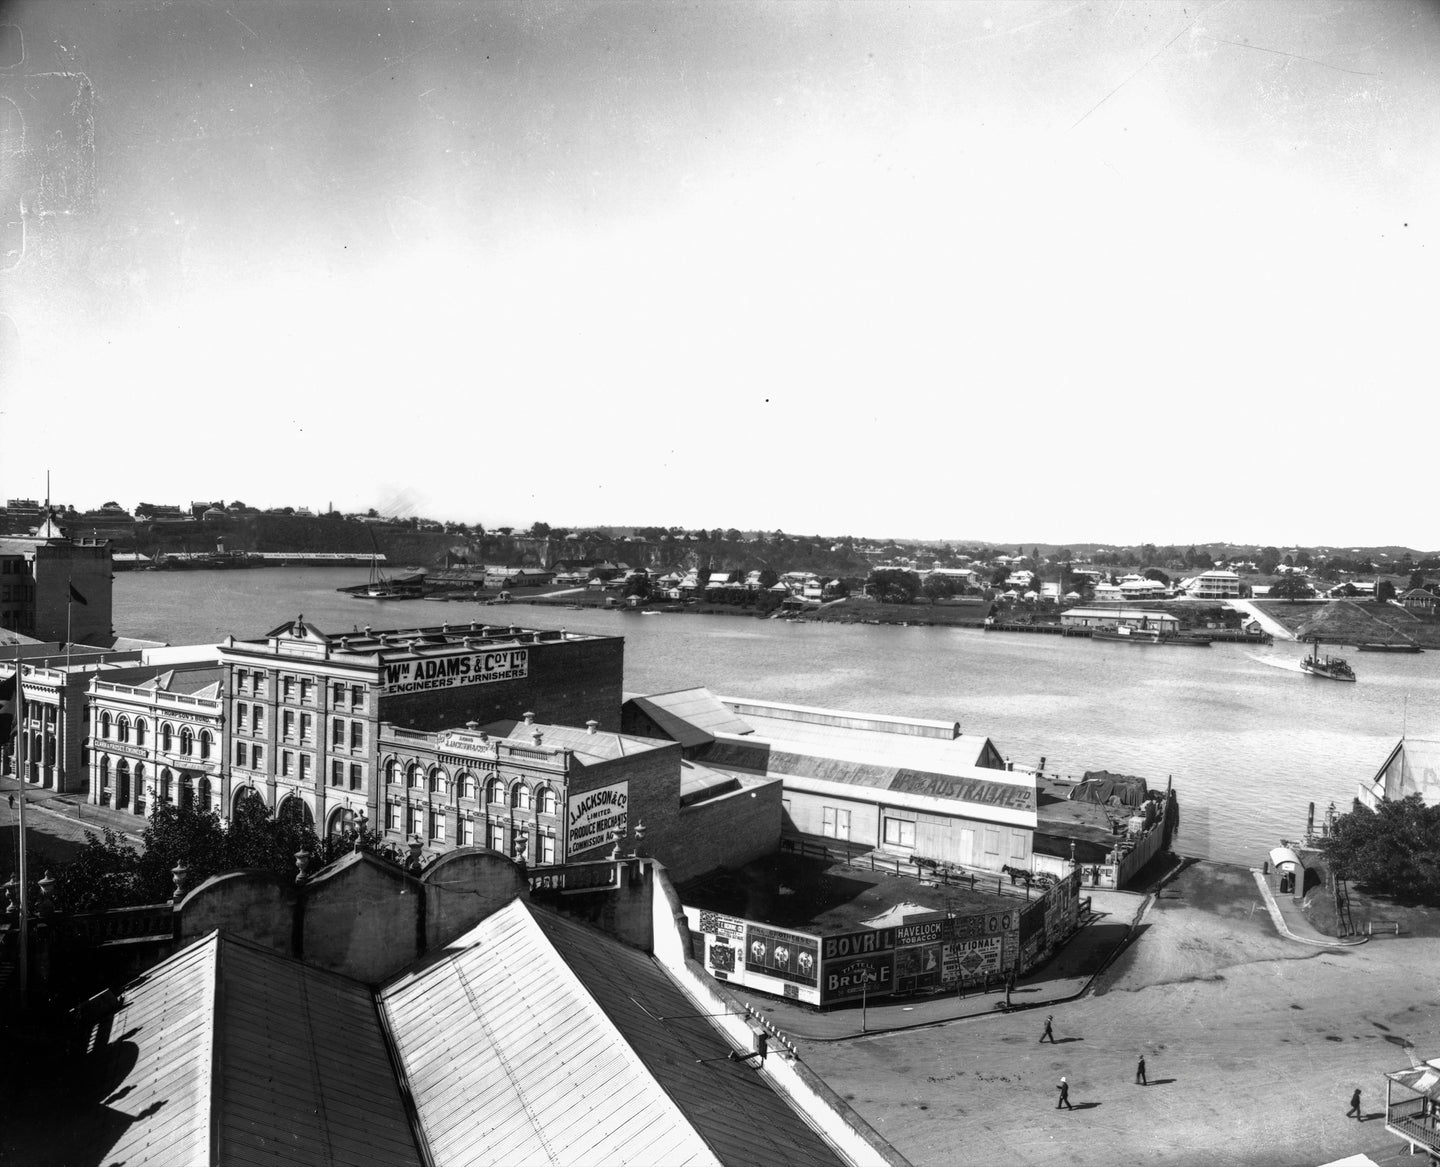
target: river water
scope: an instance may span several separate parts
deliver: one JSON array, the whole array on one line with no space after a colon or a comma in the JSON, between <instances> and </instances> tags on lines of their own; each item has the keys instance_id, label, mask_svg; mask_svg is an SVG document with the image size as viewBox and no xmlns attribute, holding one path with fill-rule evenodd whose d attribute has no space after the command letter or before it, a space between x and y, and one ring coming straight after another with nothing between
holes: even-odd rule
<instances>
[{"instance_id":1,"label":"river water","mask_svg":"<svg viewBox=\"0 0 1440 1167\"><path fill-rule=\"evenodd\" d=\"M301 615L327 632L369 625L376 630L475 621L624 635L627 692L652 693L703 685L715 693L870 712L960 721L963 732L988 735L1005 757L1067 775L1098 768L1139 775L1159 787L1172 775L1181 799L1179 852L1228 862L1255 863L1281 838L1302 834L1309 802L1348 809L1358 781L1374 774L1407 725L1417 737L1440 734L1440 654L1354 654L1357 684L1330 682L1300 673L1301 645L1282 641L1268 647L1217 644L1207 649L1143 647L1084 639L943 628L808 624L734 617L670 614L652 616L516 604L505 608L453 602L359 600L334 589L365 580L364 568L122 573L115 578L114 623L117 633L178 644L256 637Z\"/></svg>"}]
</instances>

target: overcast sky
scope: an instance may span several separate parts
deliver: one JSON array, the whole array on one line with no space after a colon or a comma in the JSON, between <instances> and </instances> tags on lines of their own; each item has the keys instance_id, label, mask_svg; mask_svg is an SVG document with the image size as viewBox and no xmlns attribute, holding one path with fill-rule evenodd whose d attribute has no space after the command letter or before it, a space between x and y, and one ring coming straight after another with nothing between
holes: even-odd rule
<instances>
[{"instance_id":1,"label":"overcast sky","mask_svg":"<svg viewBox=\"0 0 1440 1167\"><path fill-rule=\"evenodd\" d=\"M83 506L239 498L250 504L393 510L494 525L650 524L1033 542L1235 542L1440 545L1434 518L1436 210L1440 205L1440 6L1431 3L1217 2L526 4L123 3L11 5L0 33L6 233L0 328L0 494L43 497L48 467L56 499Z\"/></svg>"}]
</instances>

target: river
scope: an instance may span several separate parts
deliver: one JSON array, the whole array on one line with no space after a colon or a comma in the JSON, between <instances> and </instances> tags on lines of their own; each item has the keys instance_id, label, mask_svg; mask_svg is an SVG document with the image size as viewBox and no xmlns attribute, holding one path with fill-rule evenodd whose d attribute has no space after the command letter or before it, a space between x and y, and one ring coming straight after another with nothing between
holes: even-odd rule
<instances>
[{"instance_id":1,"label":"river","mask_svg":"<svg viewBox=\"0 0 1440 1167\"><path fill-rule=\"evenodd\" d=\"M1373 776L1407 725L1419 737L1440 733L1440 654L1355 654L1356 684L1315 679L1298 671L1304 648L1292 641L1265 647L1217 644L1207 649L1142 647L1080 639L945 628L807 624L722 616L667 614L648 617L589 609L578 611L519 604L501 608L465 603L367 601L336 592L338 586L365 581L363 568L119 573L114 582L114 627L121 634L179 644L256 637L300 615L326 631L483 621L624 635L627 692L650 693L704 685L716 693L896 715L958 720L964 732L987 735L1006 757L1067 775L1098 768L1139 775L1159 787L1172 775L1182 801L1179 852L1228 862L1255 863L1281 838L1302 834L1310 801L1347 810L1359 780Z\"/></svg>"}]
</instances>

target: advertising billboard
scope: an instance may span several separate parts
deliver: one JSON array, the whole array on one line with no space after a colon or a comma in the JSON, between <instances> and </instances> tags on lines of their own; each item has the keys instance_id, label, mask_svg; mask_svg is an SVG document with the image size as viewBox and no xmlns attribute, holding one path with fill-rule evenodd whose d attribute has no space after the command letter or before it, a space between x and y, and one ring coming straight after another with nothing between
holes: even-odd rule
<instances>
[{"instance_id":1,"label":"advertising billboard","mask_svg":"<svg viewBox=\"0 0 1440 1167\"><path fill-rule=\"evenodd\" d=\"M819 955L820 941L817 936L775 928L710 910L685 907L689 928L703 937L701 961L707 973L720 980L814 1005L821 1004Z\"/></svg>"}]
</instances>

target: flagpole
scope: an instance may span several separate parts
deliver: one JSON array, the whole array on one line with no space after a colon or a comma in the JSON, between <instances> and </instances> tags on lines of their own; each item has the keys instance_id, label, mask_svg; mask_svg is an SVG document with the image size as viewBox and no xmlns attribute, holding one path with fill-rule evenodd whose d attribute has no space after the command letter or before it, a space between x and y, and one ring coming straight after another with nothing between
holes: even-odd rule
<instances>
[{"instance_id":1,"label":"flagpole","mask_svg":"<svg viewBox=\"0 0 1440 1167\"><path fill-rule=\"evenodd\" d=\"M25 704L22 684L19 645L17 640L15 648L15 699L16 731L14 753L16 773L20 785L18 808L18 848L19 884L18 909L19 940L18 957L19 966L18 977L20 1012L25 1013L28 1003L28 869L27 864L25 810L26 804L25 749L28 732L25 723Z\"/></svg>"}]
</instances>

